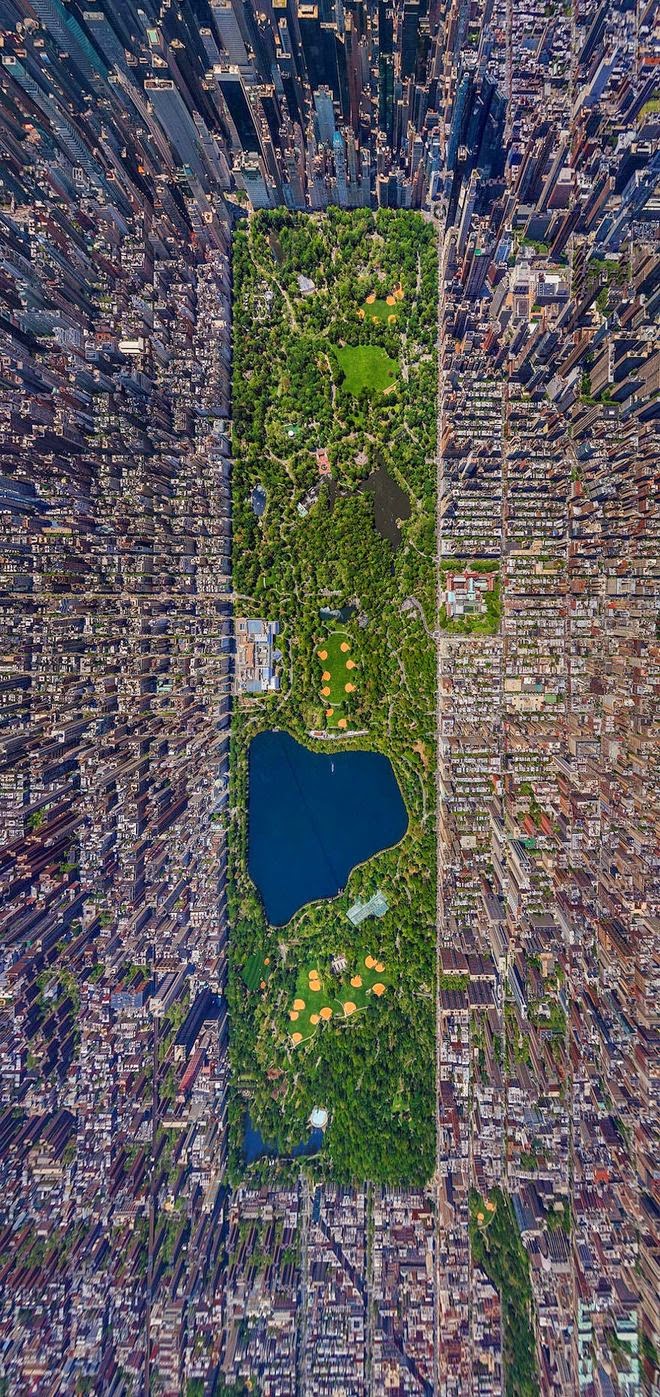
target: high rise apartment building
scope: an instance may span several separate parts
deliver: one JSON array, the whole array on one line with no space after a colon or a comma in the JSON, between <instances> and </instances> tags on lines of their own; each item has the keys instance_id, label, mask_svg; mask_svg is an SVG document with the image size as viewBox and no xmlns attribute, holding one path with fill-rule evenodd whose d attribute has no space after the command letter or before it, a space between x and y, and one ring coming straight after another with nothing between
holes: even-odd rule
<instances>
[{"instance_id":1,"label":"high rise apartment building","mask_svg":"<svg viewBox=\"0 0 660 1397\"><path fill-rule=\"evenodd\" d=\"M500 1394L504 1389L503 1317L499 1294L471 1255L470 1199L502 1188L529 1259L540 1392L595 1397L658 1391L658 1222L657 546L659 41L652 3L466 0L179 1L4 0L0 5L0 690L2 694L0 959L0 1376L7 1392L215 1392L253 1380L262 1394ZM492 635L439 635L439 813L438 1171L424 1193L273 1181L231 1190L228 1182L225 846L232 665L230 470L232 224L260 207L319 212L328 206L417 208L439 234L439 561L495 567L501 610Z\"/></svg>"}]
</instances>

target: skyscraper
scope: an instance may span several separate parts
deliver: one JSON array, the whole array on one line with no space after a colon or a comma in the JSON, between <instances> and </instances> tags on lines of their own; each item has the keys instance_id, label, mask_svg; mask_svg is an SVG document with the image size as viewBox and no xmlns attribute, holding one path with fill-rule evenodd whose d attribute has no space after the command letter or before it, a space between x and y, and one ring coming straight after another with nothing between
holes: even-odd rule
<instances>
[{"instance_id":1,"label":"skyscraper","mask_svg":"<svg viewBox=\"0 0 660 1397\"><path fill-rule=\"evenodd\" d=\"M8 0L0 9L0 835L0 1231L1 1387L8 1393L263 1393L265 1397L503 1394L651 1397L658 1391L658 1077L657 698L658 147L657 46L653 7L623 3L432 5L423 0L180 0L176 7L147 0ZM295 738L329 783L328 802L291 802L335 877L329 824L338 756L390 763L409 824L401 843L375 853L285 926L270 926L249 869L249 735ZM393 1070L407 1041L410 1071Z\"/></svg>"}]
</instances>

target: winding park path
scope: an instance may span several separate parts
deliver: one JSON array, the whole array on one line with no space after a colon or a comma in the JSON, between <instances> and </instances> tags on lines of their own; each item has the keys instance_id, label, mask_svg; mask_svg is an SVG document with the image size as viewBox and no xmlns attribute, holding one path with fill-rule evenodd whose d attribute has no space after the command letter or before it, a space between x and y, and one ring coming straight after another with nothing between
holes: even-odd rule
<instances>
[{"instance_id":1,"label":"winding park path","mask_svg":"<svg viewBox=\"0 0 660 1397\"><path fill-rule=\"evenodd\" d=\"M425 613L422 605L418 598L413 596L408 596L402 604L402 611L406 611L415 610L420 616L425 633L428 639L433 642L438 642L442 635L442 633L439 628L430 630L427 622Z\"/></svg>"}]
</instances>

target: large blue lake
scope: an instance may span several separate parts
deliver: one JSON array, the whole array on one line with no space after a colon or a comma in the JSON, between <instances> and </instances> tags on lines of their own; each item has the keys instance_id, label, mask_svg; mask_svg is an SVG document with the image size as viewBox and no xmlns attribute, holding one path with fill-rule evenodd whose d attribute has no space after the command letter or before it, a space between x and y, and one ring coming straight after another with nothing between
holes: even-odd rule
<instances>
[{"instance_id":1,"label":"large blue lake","mask_svg":"<svg viewBox=\"0 0 660 1397\"><path fill-rule=\"evenodd\" d=\"M254 1125L248 1113L244 1122L243 1155L246 1162L251 1163L260 1158L267 1157L279 1157L280 1153L276 1146L270 1145L265 1142L261 1133ZM312 1129L306 1141L300 1143L290 1151L290 1158L296 1158L318 1154L323 1146L324 1132L320 1129Z\"/></svg>"},{"instance_id":2,"label":"large blue lake","mask_svg":"<svg viewBox=\"0 0 660 1397\"><path fill-rule=\"evenodd\" d=\"M314 753L281 731L270 731L259 734L251 743L249 753L249 872L261 895L269 922L274 925L284 925L307 902L333 897L345 887L351 868L382 850L398 843L406 832L409 818L389 759L380 753L357 751Z\"/></svg>"}]
</instances>

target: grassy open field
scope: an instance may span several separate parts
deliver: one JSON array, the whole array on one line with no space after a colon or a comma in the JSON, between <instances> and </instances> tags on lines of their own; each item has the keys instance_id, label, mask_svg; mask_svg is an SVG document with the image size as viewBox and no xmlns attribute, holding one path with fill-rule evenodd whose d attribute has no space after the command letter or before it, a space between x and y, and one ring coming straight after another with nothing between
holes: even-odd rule
<instances>
[{"instance_id":1,"label":"grassy open field","mask_svg":"<svg viewBox=\"0 0 660 1397\"><path fill-rule=\"evenodd\" d=\"M399 367L396 361L390 358L384 349L375 345L358 345L336 349L336 356L345 376L345 385L348 391L357 396L363 389L376 393L383 393L394 385L399 373Z\"/></svg>"},{"instance_id":2,"label":"grassy open field","mask_svg":"<svg viewBox=\"0 0 660 1397\"><path fill-rule=\"evenodd\" d=\"M373 291L367 296L363 306L358 312L359 318L375 323L379 322L389 326L395 325L399 318L401 303L404 299L404 293L400 283L385 296L378 297Z\"/></svg>"},{"instance_id":3,"label":"grassy open field","mask_svg":"<svg viewBox=\"0 0 660 1397\"><path fill-rule=\"evenodd\" d=\"M243 979L248 989L253 990L264 987L269 977L270 971L270 957L265 957L259 952L254 952L248 958L243 969Z\"/></svg>"},{"instance_id":4,"label":"grassy open field","mask_svg":"<svg viewBox=\"0 0 660 1397\"><path fill-rule=\"evenodd\" d=\"M387 993L391 982L384 962L368 951L351 957L346 971L337 976L331 972L319 970L318 963L301 968L298 975L294 999L289 1007L287 1029L292 1049L302 1044L321 1028L334 1028L369 1007L376 1006Z\"/></svg>"},{"instance_id":5,"label":"grassy open field","mask_svg":"<svg viewBox=\"0 0 660 1397\"><path fill-rule=\"evenodd\" d=\"M361 318L377 320L386 324L395 324L398 319L399 309L397 305L388 305L386 300L382 298L377 298L374 302L365 304Z\"/></svg>"},{"instance_id":6,"label":"grassy open field","mask_svg":"<svg viewBox=\"0 0 660 1397\"><path fill-rule=\"evenodd\" d=\"M338 630L331 633L317 644L316 652L321 669L321 693L327 725L331 727L338 726L345 718L346 698L357 689L357 677L358 665L353 656L353 645L349 635L345 630Z\"/></svg>"}]
</instances>

